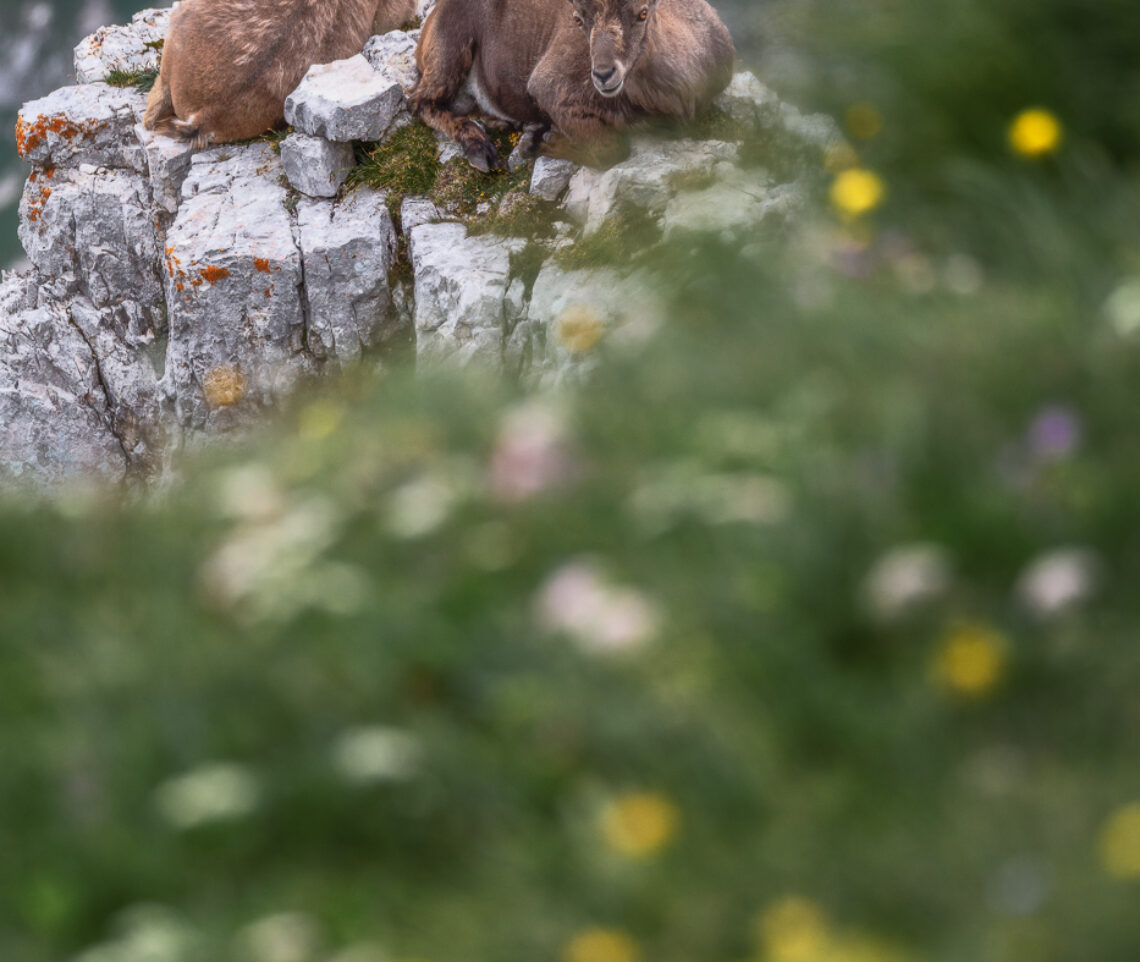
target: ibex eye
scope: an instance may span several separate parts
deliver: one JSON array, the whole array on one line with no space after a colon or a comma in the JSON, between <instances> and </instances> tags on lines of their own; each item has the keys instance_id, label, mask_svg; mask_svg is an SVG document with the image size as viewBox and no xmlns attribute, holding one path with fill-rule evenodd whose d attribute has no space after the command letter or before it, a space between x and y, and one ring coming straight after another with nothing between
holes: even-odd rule
<instances>
[{"instance_id":1,"label":"ibex eye","mask_svg":"<svg viewBox=\"0 0 1140 962\"><path fill-rule=\"evenodd\" d=\"M584 26L584 21L582 17L578 15L575 15L574 18L575 23L580 27Z\"/></svg>"},{"instance_id":2,"label":"ibex eye","mask_svg":"<svg viewBox=\"0 0 1140 962\"><path fill-rule=\"evenodd\" d=\"M638 14L638 20L642 22L646 21L648 17L649 13L649 8L643 8Z\"/></svg>"}]
</instances>

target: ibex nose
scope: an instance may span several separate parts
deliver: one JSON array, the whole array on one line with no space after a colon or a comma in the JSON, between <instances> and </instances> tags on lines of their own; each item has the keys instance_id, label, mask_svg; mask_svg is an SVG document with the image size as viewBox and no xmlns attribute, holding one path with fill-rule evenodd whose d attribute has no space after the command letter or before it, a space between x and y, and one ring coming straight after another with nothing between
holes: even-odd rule
<instances>
[{"instance_id":1,"label":"ibex nose","mask_svg":"<svg viewBox=\"0 0 1140 962\"><path fill-rule=\"evenodd\" d=\"M616 65L605 70L593 69L592 73L595 79L604 86L613 78L617 71Z\"/></svg>"}]
</instances>

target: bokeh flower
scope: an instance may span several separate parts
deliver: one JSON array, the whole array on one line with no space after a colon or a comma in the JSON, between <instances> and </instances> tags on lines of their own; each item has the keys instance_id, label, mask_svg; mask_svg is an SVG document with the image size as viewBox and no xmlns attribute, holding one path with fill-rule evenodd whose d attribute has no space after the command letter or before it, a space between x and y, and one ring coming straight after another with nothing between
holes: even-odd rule
<instances>
[{"instance_id":1,"label":"bokeh flower","mask_svg":"<svg viewBox=\"0 0 1140 962\"><path fill-rule=\"evenodd\" d=\"M1105 872L1113 878L1124 881L1140 880L1140 800L1126 805L1113 812L1105 822L1099 835L1098 850L1101 864Z\"/></svg>"},{"instance_id":2,"label":"bokeh flower","mask_svg":"<svg viewBox=\"0 0 1140 962\"><path fill-rule=\"evenodd\" d=\"M656 607L640 592L635 589L615 586L607 581L593 561L577 560L568 563L553 573L539 590L536 607L538 620L547 630L565 633L584 650L596 653L614 653L640 649L656 635L660 620Z\"/></svg>"},{"instance_id":3,"label":"bokeh flower","mask_svg":"<svg viewBox=\"0 0 1140 962\"><path fill-rule=\"evenodd\" d=\"M1045 554L1032 561L1018 579L1016 593L1023 603L1039 618L1053 617L1089 598L1095 590L1100 566L1099 558L1092 550L1081 548L1067 548Z\"/></svg>"},{"instance_id":4,"label":"bokeh flower","mask_svg":"<svg viewBox=\"0 0 1140 962\"><path fill-rule=\"evenodd\" d=\"M319 932L315 919L301 912L283 912L264 917L250 924L237 935L237 945L238 957L255 962L307 962L315 953L319 939Z\"/></svg>"},{"instance_id":5,"label":"bokeh flower","mask_svg":"<svg viewBox=\"0 0 1140 962\"><path fill-rule=\"evenodd\" d=\"M406 780L417 772L420 752L419 744L413 736L401 730L382 726L368 726L345 731L335 742L332 752L334 764L341 774L351 781L362 783Z\"/></svg>"},{"instance_id":6,"label":"bokeh flower","mask_svg":"<svg viewBox=\"0 0 1140 962\"><path fill-rule=\"evenodd\" d=\"M1060 147L1064 135L1062 125L1054 114L1044 108L1030 108L1019 113L1010 124L1008 131L1008 137L1011 148L1021 156L1033 159L1042 157L1054 152Z\"/></svg>"},{"instance_id":7,"label":"bokeh flower","mask_svg":"<svg viewBox=\"0 0 1140 962\"><path fill-rule=\"evenodd\" d=\"M849 107L844 116L844 126L851 135L857 139L867 141L873 139L882 131L884 124L883 116L873 104L866 102L859 102Z\"/></svg>"},{"instance_id":8,"label":"bokeh flower","mask_svg":"<svg viewBox=\"0 0 1140 962\"><path fill-rule=\"evenodd\" d=\"M589 352L600 342L604 332L604 324L597 311L586 305L571 305L558 318L555 323L555 333L559 344L574 355Z\"/></svg>"},{"instance_id":9,"label":"bokeh flower","mask_svg":"<svg viewBox=\"0 0 1140 962\"><path fill-rule=\"evenodd\" d=\"M1083 432L1081 420L1077 412L1067 405L1059 404L1051 404L1041 409L1035 416L1028 429L1027 438L1029 449L1038 460L1046 461L1061 460L1073 454L1081 443Z\"/></svg>"},{"instance_id":10,"label":"bokeh flower","mask_svg":"<svg viewBox=\"0 0 1140 962\"><path fill-rule=\"evenodd\" d=\"M507 503L524 501L571 483L580 471L573 455L569 433L562 413L547 404L531 403L511 410L504 417L491 458L488 481L491 493L499 500Z\"/></svg>"},{"instance_id":11,"label":"bokeh flower","mask_svg":"<svg viewBox=\"0 0 1140 962\"><path fill-rule=\"evenodd\" d=\"M628 858L639 859L649 857L659 853L673 841L680 826L680 814L676 806L665 796L651 792L635 792L621 795L603 807L600 818L600 828L606 844L614 851Z\"/></svg>"},{"instance_id":12,"label":"bokeh flower","mask_svg":"<svg viewBox=\"0 0 1140 962\"><path fill-rule=\"evenodd\" d=\"M600 928L592 928L584 931L575 936L566 946L563 955L564 962L638 962L641 956L639 947L634 939L620 930Z\"/></svg>"},{"instance_id":13,"label":"bokeh flower","mask_svg":"<svg viewBox=\"0 0 1140 962\"><path fill-rule=\"evenodd\" d=\"M966 697L978 698L988 694L1000 681L1005 668L1007 647L1004 637L990 627L975 623L964 623L955 627L942 639L935 657L935 674L939 682L954 693Z\"/></svg>"},{"instance_id":14,"label":"bokeh flower","mask_svg":"<svg viewBox=\"0 0 1140 962\"><path fill-rule=\"evenodd\" d=\"M887 552L875 562L862 583L862 597L873 615L883 621L893 620L913 608L941 596L949 587L951 579L950 564L945 550L937 545L920 543L899 546Z\"/></svg>"},{"instance_id":15,"label":"bokeh flower","mask_svg":"<svg viewBox=\"0 0 1140 962\"><path fill-rule=\"evenodd\" d=\"M788 896L768 906L759 916L756 927L763 958L768 962L820 962L825 958L831 942L829 923L821 907L811 900L797 896Z\"/></svg>"},{"instance_id":16,"label":"bokeh flower","mask_svg":"<svg viewBox=\"0 0 1140 962\"><path fill-rule=\"evenodd\" d=\"M252 813L259 803L260 787L255 776L243 766L230 763L211 763L165 781L156 789L155 800L159 812L168 823L177 829L189 829L210 823L236 819Z\"/></svg>"},{"instance_id":17,"label":"bokeh flower","mask_svg":"<svg viewBox=\"0 0 1140 962\"><path fill-rule=\"evenodd\" d=\"M1121 282L1109 296L1105 303L1104 310L1110 324L1121 337L1130 337L1140 330L1140 277L1132 277Z\"/></svg>"},{"instance_id":18,"label":"bokeh flower","mask_svg":"<svg viewBox=\"0 0 1140 962\"><path fill-rule=\"evenodd\" d=\"M241 370L231 365L221 365L208 371L202 381L202 388L205 399L211 408L221 408L233 406L239 403L248 391L248 380Z\"/></svg>"},{"instance_id":19,"label":"bokeh flower","mask_svg":"<svg viewBox=\"0 0 1140 962\"><path fill-rule=\"evenodd\" d=\"M843 217L856 218L866 215L880 206L886 198L886 187L882 179L875 173L864 168L850 168L839 173L833 182L830 193L831 203Z\"/></svg>"}]
</instances>

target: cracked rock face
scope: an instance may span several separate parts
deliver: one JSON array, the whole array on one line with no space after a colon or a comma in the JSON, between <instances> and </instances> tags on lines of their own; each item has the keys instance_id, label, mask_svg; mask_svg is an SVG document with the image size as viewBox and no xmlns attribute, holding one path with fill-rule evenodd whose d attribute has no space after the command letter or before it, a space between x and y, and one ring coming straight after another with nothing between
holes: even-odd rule
<instances>
[{"instance_id":1,"label":"cracked rock face","mask_svg":"<svg viewBox=\"0 0 1140 962\"><path fill-rule=\"evenodd\" d=\"M397 234L383 193L359 190L337 205L304 200L298 205L298 235L304 265L305 295L308 314L308 347L317 358L334 358L342 363L360 360L364 350L375 345L399 328L389 288L389 274L396 258Z\"/></svg>"},{"instance_id":2,"label":"cracked rock face","mask_svg":"<svg viewBox=\"0 0 1140 962\"><path fill-rule=\"evenodd\" d=\"M19 235L30 261L44 277L52 279L56 288L85 296L98 308L112 309L124 317L124 326L141 336L162 326L162 286L158 271L159 244L148 182L133 171L105 169L83 164L71 169L37 169L29 176L21 203Z\"/></svg>"},{"instance_id":3,"label":"cracked rock face","mask_svg":"<svg viewBox=\"0 0 1140 962\"><path fill-rule=\"evenodd\" d=\"M39 488L57 486L66 479L78 477L120 481L126 474L126 456L106 416L108 404L101 384L97 364L81 332L62 309L45 307L0 314L0 478ZM7 282L0 284L0 304L2 300Z\"/></svg>"},{"instance_id":4,"label":"cracked rock face","mask_svg":"<svg viewBox=\"0 0 1140 962\"><path fill-rule=\"evenodd\" d=\"M242 411L269 404L286 394L299 375L312 371L312 359L304 352L304 317L299 287L302 281L300 252L294 242L280 160L266 144L239 147L221 147L196 155L183 189L183 202L166 238L166 301L169 312L170 341L164 382L174 399L176 418L185 426L197 429L233 426Z\"/></svg>"},{"instance_id":5,"label":"cracked rock face","mask_svg":"<svg viewBox=\"0 0 1140 962\"><path fill-rule=\"evenodd\" d=\"M141 128L146 95L100 82L110 70L153 69L170 11L151 9L123 27L104 28L75 48L78 83L23 106L17 130L21 155L32 165L20 207L20 237L32 266L29 274L0 276L0 480L51 488L79 476L115 481L159 476L180 448L197 447L214 434L250 424L306 376L374 360L383 345L414 336L418 364L483 364L542 389L587 378L601 350L635 349L652 335L661 312L652 278L615 265L569 270L560 256L627 208L639 210L658 237L715 234L746 247L759 230L782 229L803 204L803 177L786 173L785 157L810 168L840 136L830 118L805 116L782 102L750 73L739 74L719 101L721 111L744 131L759 131L780 153L772 169L742 166L737 142L656 139L638 133L628 160L604 172L541 157L535 164L529 188L479 210L499 217L489 225L469 224L425 197L388 197L384 191L343 187L355 140L381 141L409 122L405 92L416 82L416 30L372 37L358 57L313 68L287 102L286 115L298 128L276 151L265 142L199 151ZM508 228L520 198L551 216L552 230L527 239L488 233ZM438 138L445 160L457 150L448 138Z\"/></svg>"},{"instance_id":6,"label":"cracked rock face","mask_svg":"<svg viewBox=\"0 0 1140 962\"><path fill-rule=\"evenodd\" d=\"M501 359L505 321L504 301L510 284L510 249L502 240L490 237L469 237L465 225L454 223L430 223L415 227L409 234L409 248L415 279L415 322L418 356L427 361L453 360L464 363L476 358L497 366Z\"/></svg>"}]
</instances>

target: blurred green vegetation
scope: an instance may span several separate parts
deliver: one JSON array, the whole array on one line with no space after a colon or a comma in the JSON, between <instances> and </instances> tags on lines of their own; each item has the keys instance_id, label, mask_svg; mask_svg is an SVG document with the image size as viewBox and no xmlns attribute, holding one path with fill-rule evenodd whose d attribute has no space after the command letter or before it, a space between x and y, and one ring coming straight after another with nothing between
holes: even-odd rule
<instances>
[{"instance_id":1,"label":"blurred green vegetation","mask_svg":"<svg viewBox=\"0 0 1140 962\"><path fill-rule=\"evenodd\" d=\"M1140 461L1135 412L1140 370L1140 278L1136 257L1136 10L1121 3L849 1L768 6L773 77L862 130L848 161L882 182L885 202L858 217L830 209L826 191L800 227L745 247L679 243L651 258L670 309L639 337L602 337L589 383L540 397L477 373L350 375L299 401L259 438L197 461L171 489L126 499L78 489L48 504L9 499L0 514L0 958L33 962L370 962L564 959L568 962L1134 961L1140 949L1139 699ZM1009 125L1026 108L1041 107L1064 128L1060 141L1035 158L1010 148Z\"/></svg>"}]
</instances>

